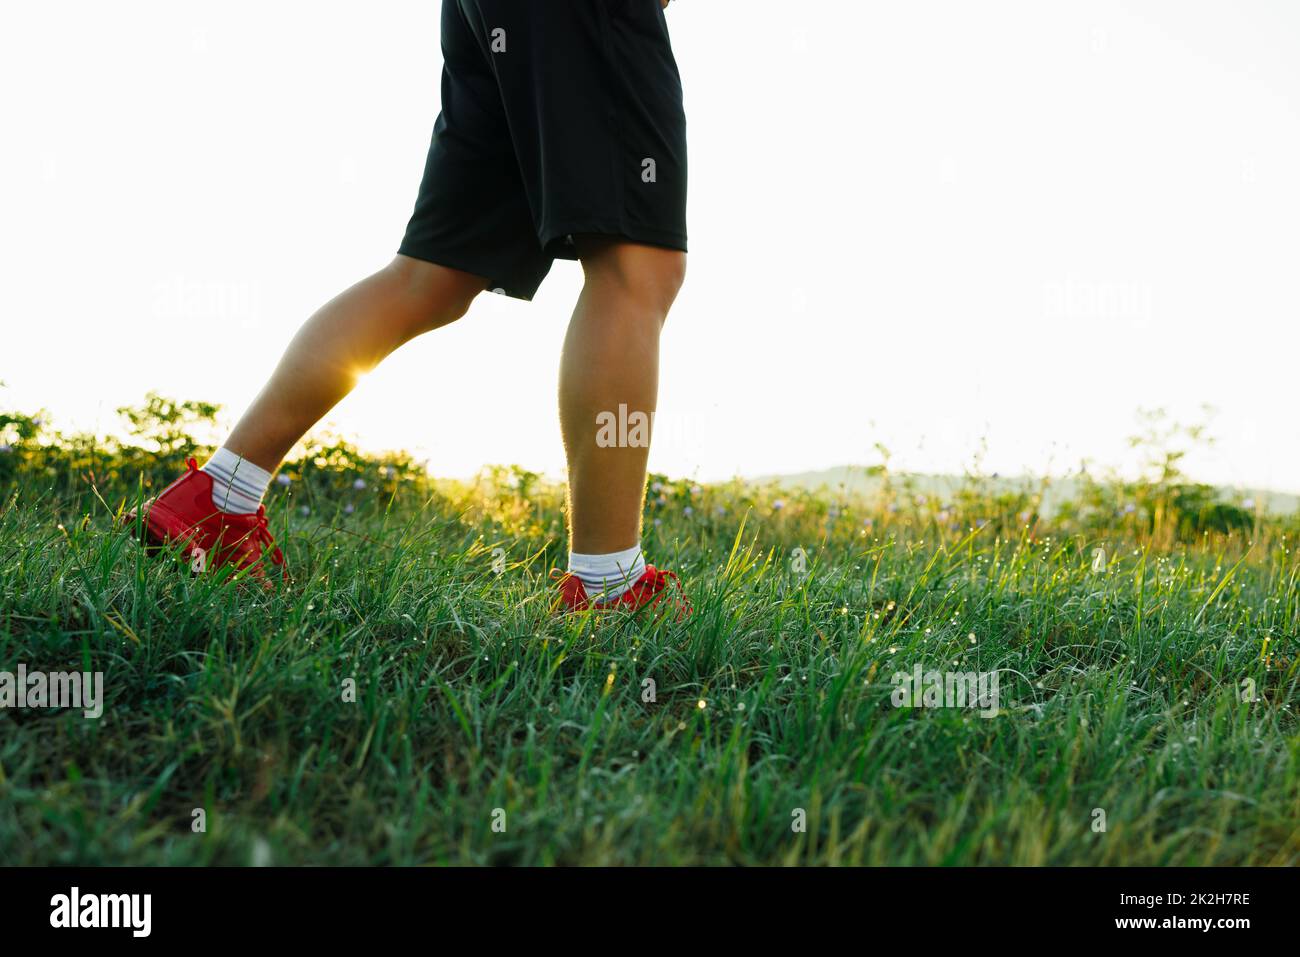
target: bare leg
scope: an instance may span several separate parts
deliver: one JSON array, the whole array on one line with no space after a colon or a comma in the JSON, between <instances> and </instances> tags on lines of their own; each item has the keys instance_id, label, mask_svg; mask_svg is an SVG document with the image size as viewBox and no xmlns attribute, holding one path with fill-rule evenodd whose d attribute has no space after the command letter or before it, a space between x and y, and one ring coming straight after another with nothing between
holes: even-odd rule
<instances>
[{"instance_id":1,"label":"bare leg","mask_svg":"<svg viewBox=\"0 0 1300 957\"><path fill-rule=\"evenodd\" d=\"M385 268L354 285L318 310L298 331L266 385L241 418L225 444L228 449L272 473L294 444L353 388L359 375L368 371L399 346L422 333L447 324L464 315L474 297L485 287L486 279L468 273L399 255Z\"/></svg>"},{"instance_id":2,"label":"bare leg","mask_svg":"<svg viewBox=\"0 0 1300 957\"><path fill-rule=\"evenodd\" d=\"M560 368L559 409L569 471L570 547L575 552L603 555L633 547L639 538L649 445L600 445L598 416L617 415L622 404L629 418L638 411L652 417L657 405L659 339L661 328L684 277L685 253L616 240L580 236L579 252L584 266L585 283L566 334Z\"/></svg>"}]
</instances>

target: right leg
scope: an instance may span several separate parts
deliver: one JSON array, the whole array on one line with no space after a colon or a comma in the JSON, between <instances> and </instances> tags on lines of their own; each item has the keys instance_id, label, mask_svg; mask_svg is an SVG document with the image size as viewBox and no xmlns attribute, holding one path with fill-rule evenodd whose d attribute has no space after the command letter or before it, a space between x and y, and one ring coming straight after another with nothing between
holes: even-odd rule
<instances>
[{"instance_id":1,"label":"right leg","mask_svg":"<svg viewBox=\"0 0 1300 957\"><path fill-rule=\"evenodd\" d=\"M602 414L617 416L621 407L652 422L657 405L660 330L684 278L686 255L682 252L599 237L582 237L580 249L586 279L564 341L559 380L559 407L568 468L571 551L596 556L627 550L639 543L649 444L601 445L598 439Z\"/></svg>"},{"instance_id":2,"label":"right leg","mask_svg":"<svg viewBox=\"0 0 1300 957\"><path fill-rule=\"evenodd\" d=\"M353 388L359 376L373 368L392 351L416 336L461 318L488 280L482 277L399 254L389 265L332 299L304 324L289 345L271 377L236 426L223 447L270 473L275 471L294 444Z\"/></svg>"}]
</instances>

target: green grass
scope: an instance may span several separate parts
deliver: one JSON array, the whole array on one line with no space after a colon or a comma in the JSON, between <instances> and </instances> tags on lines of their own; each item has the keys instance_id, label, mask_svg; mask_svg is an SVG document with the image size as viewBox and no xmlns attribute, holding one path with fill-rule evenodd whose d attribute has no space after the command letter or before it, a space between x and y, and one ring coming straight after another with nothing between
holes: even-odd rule
<instances>
[{"instance_id":1,"label":"green grass","mask_svg":"<svg viewBox=\"0 0 1300 957\"><path fill-rule=\"evenodd\" d=\"M685 623L553 616L545 574L564 548L559 494L522 473L470 487L380 476L374 468L363 492L316 472L273 494L272 521L297 578L293 589L269 595L212 574L193 576L169 557L149 558L128 535L112 531L112 513L137 493L124 477L94 491L76 475L15 474L0 491L0 668L104 671L106 707L99 721L58 710L0 710L0 859L7 864L444 864L1297 864L1300 860L1300 742L1295 709L1300 611L1296 558L1284 535L1264 529L1178 544L1116 520L1112 530L1052 529L972 493L952 516L937 503L840 501L831 495L664 482L647 504L646 544L651 560L681 572L696 613ZM924 669L1000 671L1003 713L893 707L891 675ZM194 808L206 811L206 832L192 830ZM1253 680L1258 700L1242 701L1243 680ZM798 808L806 814L806 832L791 830ZM1105 810L1106 831L1094 832L1095 809Z\"/></svg>"}]
</instances>

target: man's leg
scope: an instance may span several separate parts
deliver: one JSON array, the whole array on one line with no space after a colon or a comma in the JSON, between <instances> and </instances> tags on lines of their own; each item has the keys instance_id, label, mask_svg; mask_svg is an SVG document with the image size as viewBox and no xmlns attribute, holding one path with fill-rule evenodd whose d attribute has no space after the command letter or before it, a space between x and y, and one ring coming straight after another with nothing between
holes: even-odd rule
<instances>
[{"instance_id":1,"label":"man's leg","mask_svg":"<svg viewBox=\"0 0 1300 957\"><path fill-rule=\"evenodd\" d=\"M482 277L400 255L385 268L354 285L321 308L302 327L291 342L267 384L241 418L223 448L269 473L275 470L295 443L353 388L359 376L368 371L399 346L418 335L447 324L462 316L487 281Z\"/></svg>"},{"instance_id":2,"label":"man's leg","mask_svg":"<svg viewBox=\"0 0 1300 957\"><path fill-rule=\"evenodd\" d=\"M164 545L180 541L200 568L230 565L264 581L268 565L284 568L284 557L272 541L260 503L273 472L300 437L354 387L357 377L412 337L461 317L486 281L481 277L400 255L389 266L347 290L315 313L296 335L264 388L225 444L198 471L192 468L144 505L123 513L123 523L138 530L147 544Z\"/></svg>"},{"instance_id":3,"label":"man's leg","mask_svg":"<svg viewBox=\"0 0 1300 957\"><path fill-rule=\"evenodd\" d=\"M657 402L659 337L662 326L684 277L686 256L682 252L606 238L579 237L579 252L586 279L565 338L559 381L560 418L569 469L570 549L585 556L603 556L638 547L649 445L603 445L598 442L598 417L605 413L618 417L620 405L626 407L627 418L639 411L652 418Z\"/></svg>"}]
</instances>

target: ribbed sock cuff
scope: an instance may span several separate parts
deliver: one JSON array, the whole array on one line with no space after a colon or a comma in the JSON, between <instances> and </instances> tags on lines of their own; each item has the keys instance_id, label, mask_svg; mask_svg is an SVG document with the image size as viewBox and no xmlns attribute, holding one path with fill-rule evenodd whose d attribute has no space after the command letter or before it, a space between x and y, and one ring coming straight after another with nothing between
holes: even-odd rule
<instances>
[{"instance_id":1,"label":"ribbed sock cuff","mask_svg":"<svg viewBox=\"0 0 1300 957\"><path fill-rule=\"evenodd\" d=\"M631 548L617 552L599 555L570 552L568 570L582 581L589 598L607 600L616 599L629 589L644 573L646 565L639 543Z\"/></svg>"},{"instance_id":2,"label":"ribbed sock cuff","mask_svg":"<svg viewBox=\"0 0 1300 957\"><path fill-rule=\"evenodd\" d=\"M200 468L213 478L213 501L217 508L225 513L246 514L256 512L269 486L271 474L253 463L223 447L217 450L209 461Z\"/></svg>"}]
</instances>

